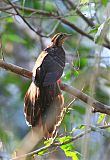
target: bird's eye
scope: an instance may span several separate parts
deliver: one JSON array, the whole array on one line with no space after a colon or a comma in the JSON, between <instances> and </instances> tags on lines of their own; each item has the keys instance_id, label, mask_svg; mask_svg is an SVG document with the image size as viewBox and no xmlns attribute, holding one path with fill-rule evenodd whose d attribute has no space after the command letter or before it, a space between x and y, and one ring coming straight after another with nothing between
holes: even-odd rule
<instances>
[{"instance_id":1,"label":"bird's eye","mask_svg":"<svg viewBox=\"0 0 110 160\"><path fill-rule=\"evenodd\" d=\"M58 36L60 37L61 40L63 37L63 35Z\"/></svg>"}]
</instances>

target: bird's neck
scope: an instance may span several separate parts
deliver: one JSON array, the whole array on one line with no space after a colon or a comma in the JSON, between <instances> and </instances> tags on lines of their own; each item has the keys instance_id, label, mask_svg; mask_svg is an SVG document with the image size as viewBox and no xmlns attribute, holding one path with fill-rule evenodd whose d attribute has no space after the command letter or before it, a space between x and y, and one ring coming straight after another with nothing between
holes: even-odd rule
<instances>
[{"instance_id":1,"label":"bird's neck","mask_svg":"<svg viewBox=\"0 0 110 160\"><path fill-rule=\"evenodd\" d=\"M50 45L49 44L47 48L56 47L62 47L62 44L58 43L58 44L52 42Z\"/></svg>"}]
</instances>

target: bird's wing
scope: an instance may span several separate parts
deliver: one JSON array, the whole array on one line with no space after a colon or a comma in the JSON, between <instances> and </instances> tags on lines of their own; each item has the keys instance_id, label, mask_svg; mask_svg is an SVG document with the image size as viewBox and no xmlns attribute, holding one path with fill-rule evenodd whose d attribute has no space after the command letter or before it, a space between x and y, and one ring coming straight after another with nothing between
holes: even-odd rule
<instances>
[{"instance_id":1,"label":"bird's wing","mask_svg":"<svg viewBox=\"0 0 110 160\"><path fill-rule=\"evenodd\" d=\"M42 63L45 57L47 56L48 52L44 51L42 51L40 55L38 57L34 66L33 71L32 69L33 74L33 78L35 78L36 74L36 69L41 66Z\"/></svg>"},{"instance_id":2,"label":"bird's wing","mask_svg":"<svg viewBox=\"0 0 110 160\"><path fill-rule=\"evenodd\" d=\"M44 63L44 67L47 69L46 72L43 83L43 86L48 86L48 85L56 83L57 81L62 75L64 67L58 62L56 58L51 56L52 55L48 55L45 59Z\"/></svg>"},{"instance_id":3,"label":"bird's wing","mask_svg":"<svg viewBox=\"0 0 110 160\"><path fill-rule=\"evenodd\" d=\"M41 111L40 109L41 105L40 107L39 96L40 92L39 91L39 86L38 88L35 82L34 84L35 80L35 76L37 80L38 78L38 82L39 80L37 74L36 76L38 68L40 67L44 59L47 55L48 53L46 51L42 51L40 55L39 55L37 59L34 67L32 71L33 73L33 81L30 86L27 92L26 93L24 100L24 112L26 120L28 125L34 126L37 123L35 122L39 123L39 118L41 113L39 112ZM38 121L37 119L38 117Z\"/></svg>"},{"instance_id":4,"label":"bird's wing","mask_svg":"<svg viewBox=\"0 0 110 160\"><path fill-rule=\"evenodd\" d=\"M36 65L33 70L33 76L34 74L33 78L34 76L33 80L37 87L40 82L42 84L40 85L46 86L56 83L57 81L61 76L63 72L64 66L65 65L62 65L56 58L55 59L53 55L53 57L49 54L47 52L45 58L43 54L42 64L41 62L41 58L39 63L39 60L37 60ZM37 63L38 61L38 65Z\"/></svg>"}]
</instances>

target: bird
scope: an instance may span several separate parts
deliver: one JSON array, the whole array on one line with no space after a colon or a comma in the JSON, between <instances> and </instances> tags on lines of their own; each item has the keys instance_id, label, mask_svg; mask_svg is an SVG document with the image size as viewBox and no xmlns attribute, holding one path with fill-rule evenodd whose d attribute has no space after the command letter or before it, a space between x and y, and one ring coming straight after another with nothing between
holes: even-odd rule
<instances>
[{"instance_id":1,"label":"bird","mask_svg":"<svg viewBox=\"0 0 110 160\"><path fill-rule=\"evenodd\" d=\"M61 92L60 86L59 85L61 81L60 80L61 77L63 73L65 65L65 52L63 48L63 45L66 39L67 39L72 35L65 33L58 33L53 36L51 40L51 44L41 52L36 61L32 71L32 81L25 95L24 100L24 113L26 121L27 124L33 128L34 127L38 126L43 128L43 135L45 139L54 138L57 134L59 125L60 125L62 117L62 114L64 106L64 98Z\"/></svg>"}]
</instances>

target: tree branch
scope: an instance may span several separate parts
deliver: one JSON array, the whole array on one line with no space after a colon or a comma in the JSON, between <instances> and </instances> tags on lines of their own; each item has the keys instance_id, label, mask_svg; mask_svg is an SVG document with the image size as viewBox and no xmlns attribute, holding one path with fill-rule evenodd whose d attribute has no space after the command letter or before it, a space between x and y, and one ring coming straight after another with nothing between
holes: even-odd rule
<instances>
[{"instance_id":1,"label":"tree branch","mask_svg":"<svg viewBox=\"0 0 110 160\"><path fill-rule=\"evenodd\" d=\"M13 160L17 160L25 157L35 155L33 154L38 154L40 152L53 147L54 148L55 147L59 147L66 144L70 143L82 137L88 133L90 133L92 131L99 131L103 129L109 128L110 126L110 125L103 125L105 126L100 126L98 127L94 126L90 126L90 128L88 129L84 129L86 130L80 133L68 140L61 143L59 142L55 142L47 146L45 146L43 147L28 153L17 157L10 159Z\"/></svg>"},{"instance_id":2,"label":"tree branch","mask_svg":"<svg viewBox=\"0 0 110 160\"><path fill-rule=\"evenodd\" d=\"M64 83L60 84L61 89L66 92L76 97L86 103L93 107L93 112L97 112L104 113L108 115L110 115L110 106L106 105L102 103L101 103L93 98L89 96L77 89L71 86L69 86L66 84L62 84ZM6 61L0 60L0 67L15 73L30 79L32 79L32 72L29 71L21 67L19 67L15 65L8 63L4 62Z\"/></svg>"},{"instance_id":3,"label":"tree branch","mask_svg":"<svg viewBox=\"0 0 110 160\"><path fill-rule=\"evenodd\" d=\"M69 86L66 84L62 84L61 83L60 88L68 93L73 95L79 99L93 107L93 112L97 112L104 113L110 115L110 106L104 104L100 102L89 96L77 89L71 86Z\"/></svg>"},{"instance_id":4,"label":"tree branch","mask_svg":"<svg viewBox=\"0 0 110 160\"><path fill-rule=\"evenodd\" d=\"M70 6L71 8L75 10L78 15L86 22L89 26L94 27L95 25L92 20L91 20L84 15L77 7L71 0L68 0L67 2Z\"/></svg>"},{"instance_id":5,"label":"tree branch","mask_svg":"<svg viewBox=\"0 0 110 160\"><path fill-rule=\"evenodd\" d=\"M32 72L29 71L21 67L19 67L15 65L8 63L7 63L4 61L0 59L0 67L10 71L17 74L27 78L31 79L32 75Z\"/></svg>"},{"instance_id":6,"label":"tree branch","mask_svg":"<svg viewBox=\"0 0 110 160\"><path fill-rule=\"evenodd\" d=\"M92 131L100 131L101 129L105 129L110 127L110 124L101 126L98 127L94 126L90 126L90 128L86 129L84 129L86 130L78 134L70 139L66 141L65 142L52 144L53 146L57 146L55 145L59 146L67 144L72 142L82 137L86 134L91 132Z\"/></svg>"},{"instance_id":7,"label":"tree branch","mask_svg":"<svg viewBox=\"0 0 110 160\"><path fill-rule=\"evenodd\" d=\"M13 7L13 8L17 14L24 22L31 30L41 37L48 37L40 33L42 32L38 30L38 31L33 28L28 22L19 12L12 2L9 0L6 1Z\"/></svg>"},{"instance_id":8,"label":"tree branch","mask_svg":"<svg viewBox=\"0 0 110 160\"><path fill-rule=\"evenodd\" d=\"M45 16L53 17L53 18L58 20L70 27L77 32L82 35L88 38L93 41L94 41L94 37L93 37L79 28L74 24L70 22L65 19L63 19L65 18L54 13L46 12L38 10L32 9L33 8L22 7L14 4L9 0L7 0L7 1L15 11L17 15L19 15L22 19L24 22L25 23L26 23L29 28L37 34L42 37L44 37L48 38L48 35L41 34L41 31L38 30L37 32L28 22L24 17L24 16L21 15L17 9L28 11L34 13ZM104 42L102 45L103 46L109 49L110 49L110 45L109 44ZM5 9L10 9L10 7L8 7ZM79 9L77 14L80 14L82 13L79 13ZM3 7L2 9L0 8L3 12ZM83 15L79 15L81 16ZM87 22L87 19L86 20Z\"/></svg>"},{"instance_id":9,"label":"tree branch","mask_svg":"<svg viewBox=\"0 0 110 160\"><path fill-rule=\"evenodd\" d=\"M57 17L57 19L58 19L63 23L67 25L73 29L77 32L86 37L93 41L95 39L93 37L85 32L79 28L74 24L61 17Z\"/></svg>"}]
</instances>

